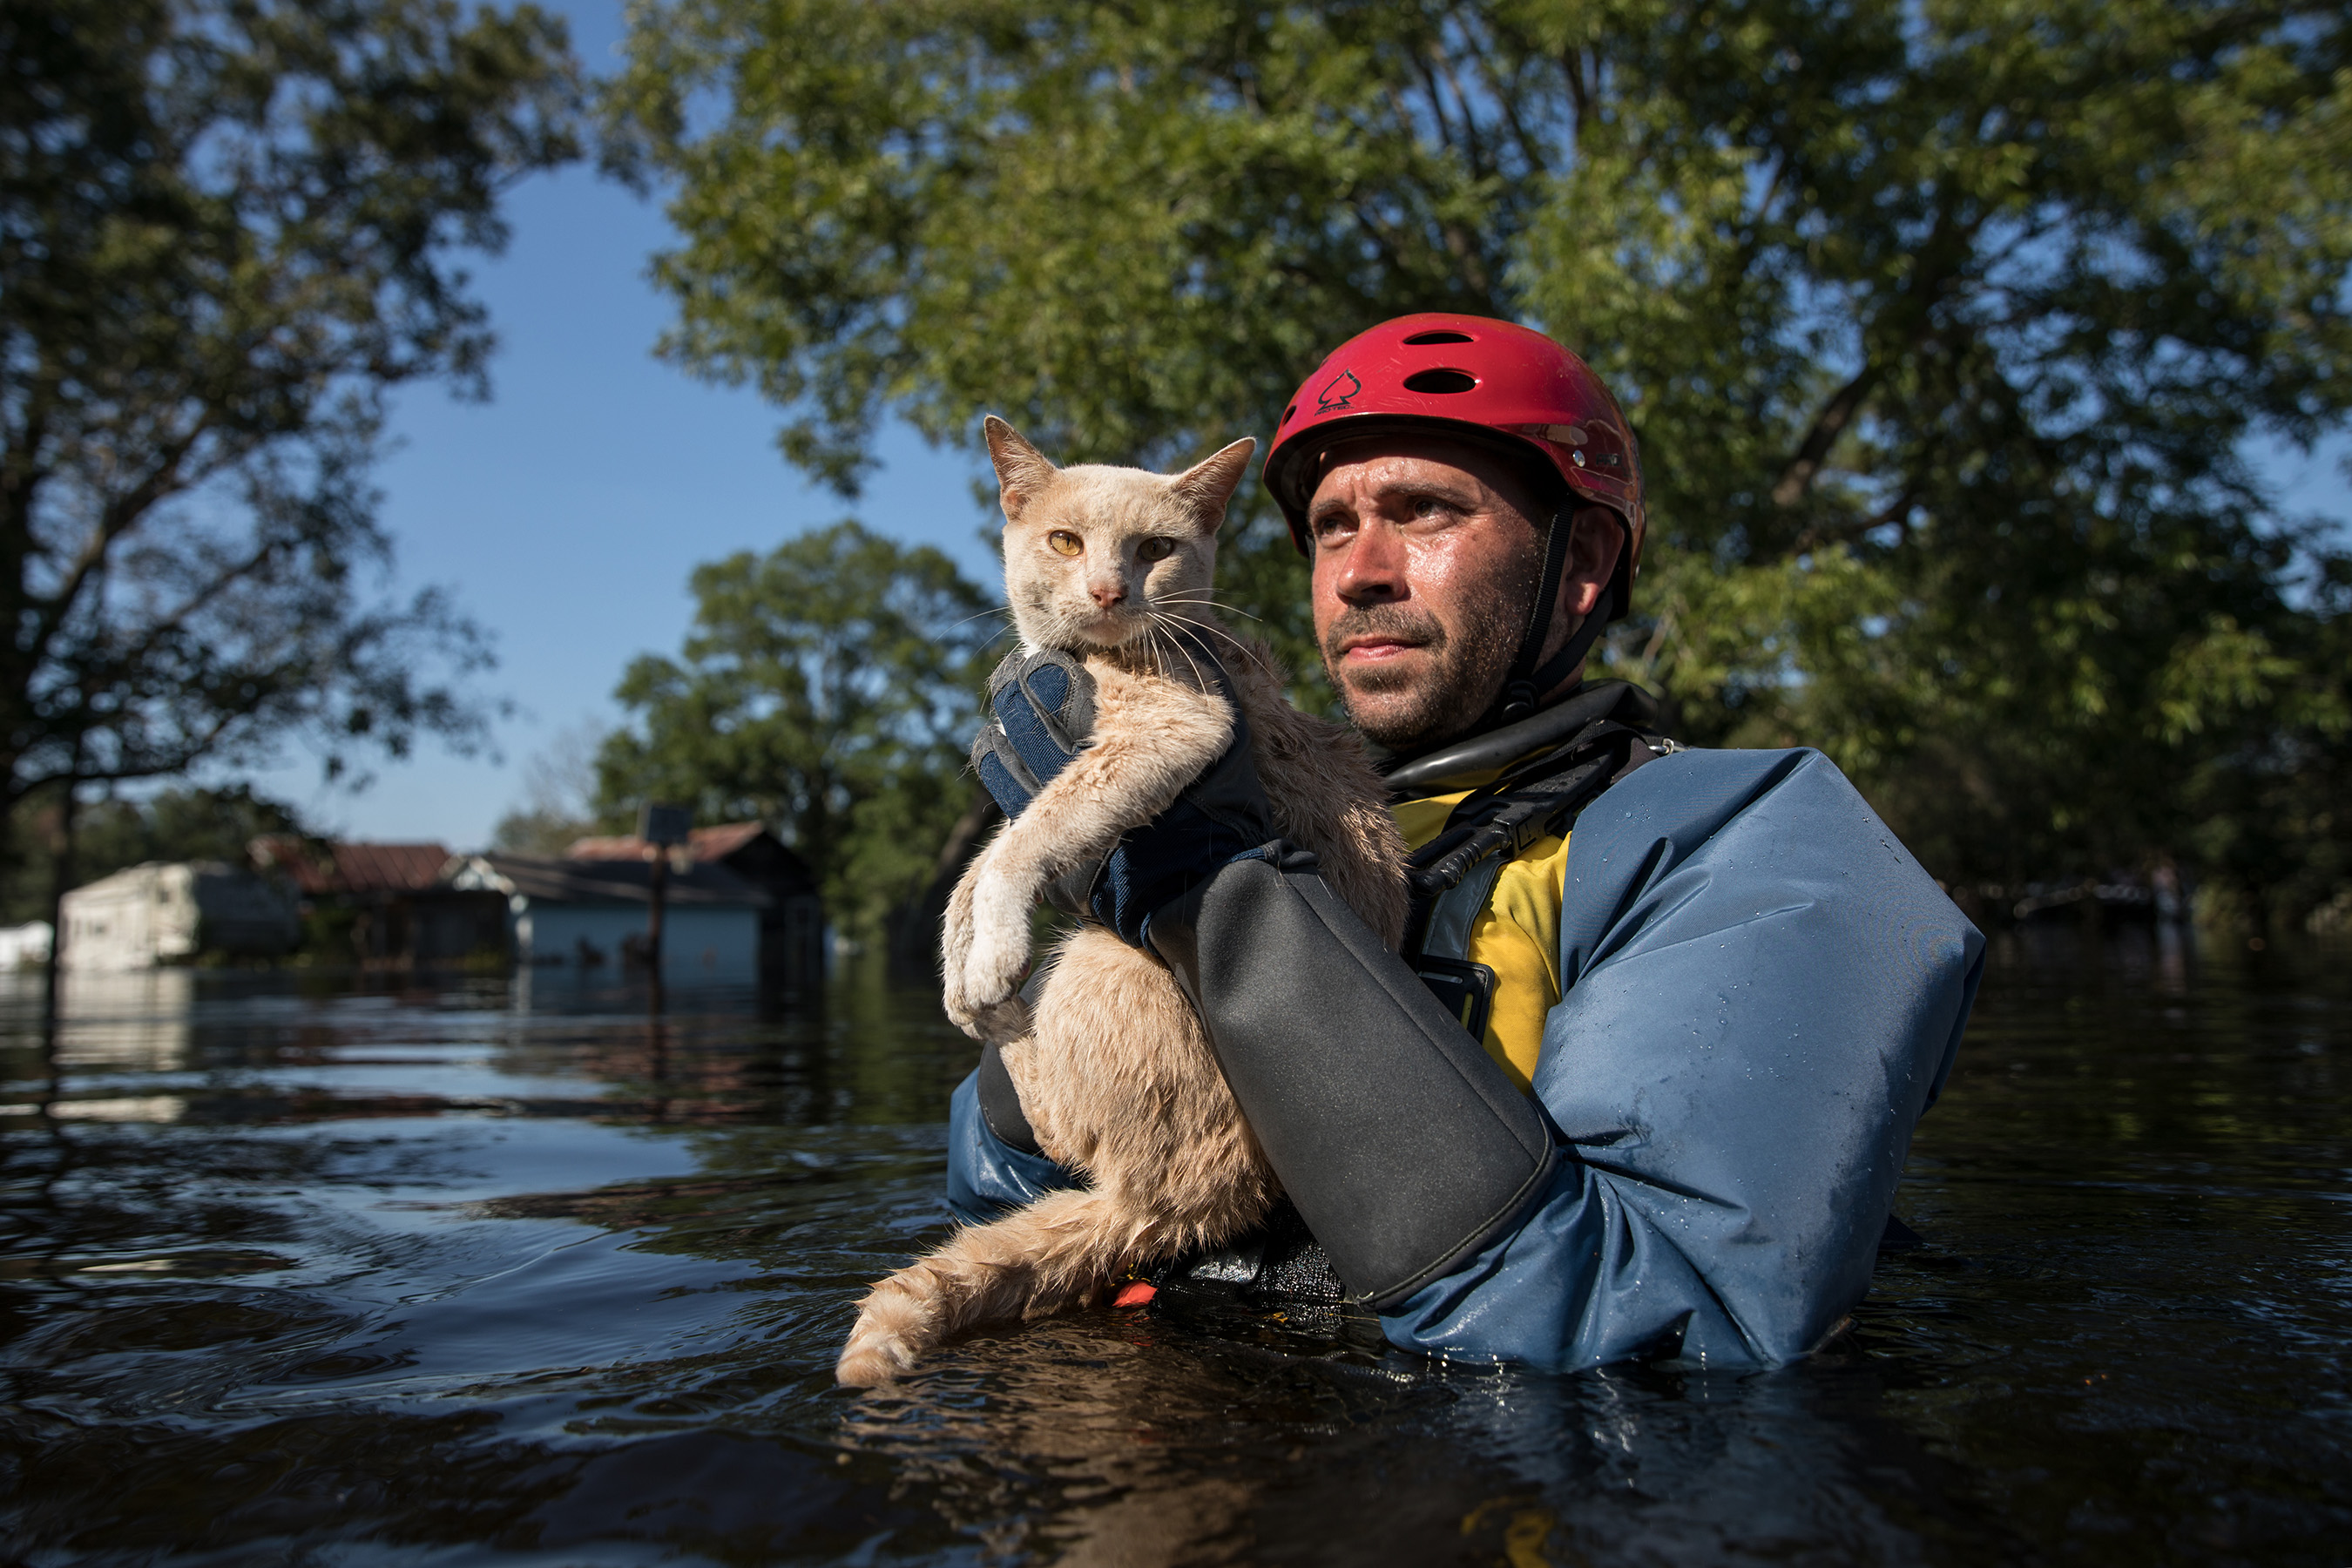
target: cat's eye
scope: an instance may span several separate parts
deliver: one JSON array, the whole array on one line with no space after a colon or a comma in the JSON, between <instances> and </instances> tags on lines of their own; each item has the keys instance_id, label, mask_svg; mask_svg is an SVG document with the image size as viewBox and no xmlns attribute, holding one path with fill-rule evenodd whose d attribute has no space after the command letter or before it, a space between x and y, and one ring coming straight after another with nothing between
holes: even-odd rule
<instances>
[{"instance_id":1,"label":"cat's eye","mask_svg":"<svg viewBox=\"0 0 2352 1568\"><path fill-rule=\"evenodd\" d=\"M1067 531L1057 530L1050 532L1045 539L1049 547L1064 557L1076 557L1084 552L1084 542L1078 535Z\"/></svg>"},{"instance_id":2,"label":"cat's eye","mask_svg":"<svg viewBox=\"0 0 2352 1568\"><path fill-rule=\"evenodd\" d=\"M1138 548L1138 555L1143 562L1156 562L1165 559L1174 552L1176 541L1164 537L1150 537L1141 542Z\"/></svg>"}]
</instances>

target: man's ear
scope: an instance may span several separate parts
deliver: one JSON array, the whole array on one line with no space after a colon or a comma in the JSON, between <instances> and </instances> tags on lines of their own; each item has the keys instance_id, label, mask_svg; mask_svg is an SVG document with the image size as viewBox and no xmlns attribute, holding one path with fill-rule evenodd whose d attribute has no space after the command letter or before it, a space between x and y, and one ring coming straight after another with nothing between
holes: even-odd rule
<instances>
[{"instance_id":1,"label":"man's ear","mask_svg":"<svg viewBox=\"0 0 2352 1568\"><path fill-rule=\"evenodd\" d=\"M1000 484L1002 505L1008 521L1015 521L1028 503L1050 482L1058 470L1007 422L992 414L984 417L983 433Z\"/></svg>"},{"instance_id":2,"label":"man's ear","mask_svg":"<svg viewBox=\"0 0 2352 1568\"><path fill-rule=\"evenodd\" d=\"M1256 444L1254 437L1242 437L1171 480L1171 490L1185 501L1200 519L1203 532L1213 532L1222 522L1231 497L1244 474Z\"/></svg>"},{"instance_id":3,"label":"man's ear","mask_svg":"<svg viewBox=\"0 0 2352 1568\"><path fill-rule=\"evenodd\" d=\"M1612 581L1618 557L1626 543L1625 525L1613 509L1595 504L1576 509L1568 523L1574 531L1561 584L1560 608L1576 616L1591 614L1601 592Z\"/></svg>"}]
</instances>

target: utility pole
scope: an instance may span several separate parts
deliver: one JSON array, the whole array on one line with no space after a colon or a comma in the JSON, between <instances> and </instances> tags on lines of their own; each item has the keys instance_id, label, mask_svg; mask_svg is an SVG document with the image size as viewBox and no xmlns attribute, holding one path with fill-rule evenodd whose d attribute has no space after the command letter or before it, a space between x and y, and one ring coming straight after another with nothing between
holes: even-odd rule
<instances>
[{"instance_id":1,"label":"utility pole","mask_svg":"<svg viewBox=\"0 0 2352 1568\"><path fill-rule=\"evenodd\" d=\"M640 809L639 834L650 860L649 889L650 900L647 936L647 960L656 997L660 992L667 886L671 847L689 842L692 816L688 808L646 802Z\"/></svg>"}]
</instances>

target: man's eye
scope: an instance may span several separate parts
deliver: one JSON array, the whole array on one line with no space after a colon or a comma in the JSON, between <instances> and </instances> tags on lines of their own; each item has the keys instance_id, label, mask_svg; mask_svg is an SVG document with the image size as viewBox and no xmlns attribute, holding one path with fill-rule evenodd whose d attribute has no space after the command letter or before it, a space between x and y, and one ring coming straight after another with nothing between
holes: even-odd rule
<instances>
[{"instance_id":1,"label":"man's eye","mask_svg":"<svg viewBox=\"0 0 2352 1568\"><path fill-rule=\"evenodd\" d=\"M1415 518L1425 518L1445 514L1450 510L1443 500L1433 496L1420 496L1413 499L1412 511Z\"/></svg>"},{"instance_id":2,"label":"man's eye","mask_svg":"<svg viewBox=\"0 0 2352 1568\"><path fill-rule=\"evenodd\" d=\"M1064 557L1076 557L1084 552L1084 544L1080 537L1067 531L1055 530L1049 533L1046 541L1050 548Z\"/></svg>"},{"instance_id":3,"label":"man's eye","mask_svg":"<svg viewBox=\"0 0 2352 1568\"><path fill-rule=\"evenodd\" d=\"M1151 537L1144 540L1138 548L1138 554L1141 560L1148 563L1156 562L1165 559L1172 553L1175 548L1175 542L1172 539L1162 537Z\"/></svg>"}]
</instances>

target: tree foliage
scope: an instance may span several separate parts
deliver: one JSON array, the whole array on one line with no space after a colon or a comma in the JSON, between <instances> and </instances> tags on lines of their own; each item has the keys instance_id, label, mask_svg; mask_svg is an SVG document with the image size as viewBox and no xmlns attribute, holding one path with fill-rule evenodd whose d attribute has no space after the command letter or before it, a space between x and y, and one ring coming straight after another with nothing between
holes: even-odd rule
<instances>
[{"instance_id":1,"label":"tree foliage","mask_svg":"<svg viewBox=\"0 0 2352 1568\"><path fill-rule=\"evenodd\" d=\"M835 924L866 940L879 936L887 911L922 891L943 838L971 801L963 754L976 720L981 650L996 630L990 600L934 548L904 546L845 521L790 540L762 556L746 552L698 568L690 579L698 613L678 658L645 655L632 662L615 693L630 721L606 740L598 759L599 803L611 826L622 827L647 798L690 805L700 823L766 819L810 862Z\"/></svg>"},{"instance_id":2,"label":"tree foliage","mask_svg":"<svg viewBox=\"0 0 2352 1568\"><path fill-rule=\"evenodd\" d=\"M1611 644L1617 668L1664 688L1689 740L1823 745L1867 787L1943 876L2002 881L2175 854L2257 887L2352 834L2316 787L2345 773L2347 562L2319 521L2284 516L2244 454L2257 439L2307 444L2343 427L2352 388L2352 42L2338 7L2221 0L1494 0L1456 4L1093 4L1084 0L646 0L608 105L614 162L668 183L680 244L656 265L678 310L665 352L708 376L751 382L787 411L785 456L853 489L886 416L964 446L992 407L1071 457L1163 463L1274 423L1298 378L1344 336L1402 310L1458 308L1530 321L1584 353L1630 405L1653 495L1654 539L1635 619ZM1260 501L1226 567L1225 588L1301 646L1302 579Z\"/></svg>"},{"instance_id":3,"label":"tree foliage","mask_svg":"<svg viewBox=\"0 0 2352 1568\"><path fill-rule=\"evenodd\" d=\"M478 394L491 339L456 259L504 243L496 202L513 179L575 155L578 88L562 23L528 5L465 16L452 0L12 0L0 17L0 568L10 636L0 639L0 807L58 780L129 780L253 758L292 732L317 743L333 772L365 748L402 753L421 731L478 741L483 717L458 680L488 659L484 636L437 591L400 603L371 597L390 557L368 479L389 388L436 375Z\"/></svg>"}]
</instances>

